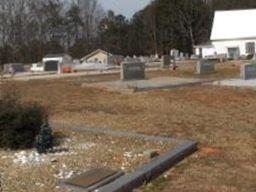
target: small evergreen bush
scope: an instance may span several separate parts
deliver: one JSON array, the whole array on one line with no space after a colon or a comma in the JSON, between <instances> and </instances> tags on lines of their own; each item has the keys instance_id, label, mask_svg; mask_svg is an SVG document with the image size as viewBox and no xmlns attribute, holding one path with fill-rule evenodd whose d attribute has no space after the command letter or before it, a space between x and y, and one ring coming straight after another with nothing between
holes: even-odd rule
<instances>
[{"instance_id":1,"label":"small evergreen bush","mask_svg":"<svg viewBox=\"0 0 256 192\"><path fill-rule=\"evenodd\" d=\"M45 112L42 107L37 104L25 104L21 102L19 98L15 92L7 92L9 91L3 93L0 102L0 148L11 149L26 149L34 147L35 138L39 133L45 117Z\"/></svg>"},{"instance_id":2,"label":"small evergreen bush","mask_svg":"<svg viewBox=\"0 0 256 192\"><path fill-rule=\"evenodd\" d=\"M52 130L47 121L47 118L46 121L41 127L41 129L39 133L36 137L35 144L35 146L39 154L46 153L48 149L53 147L53 137Z\"/></svg>"}]
</instances>

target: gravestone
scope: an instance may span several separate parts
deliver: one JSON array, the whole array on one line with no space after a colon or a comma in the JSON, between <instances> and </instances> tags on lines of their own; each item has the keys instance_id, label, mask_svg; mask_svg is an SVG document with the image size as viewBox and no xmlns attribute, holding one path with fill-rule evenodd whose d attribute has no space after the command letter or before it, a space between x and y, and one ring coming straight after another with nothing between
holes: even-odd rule
<instances>
[{"instance_id":1,"label":"gravestone","mask_svg":"<svg viewBox=\"0 0 256 192\"><path fill-rule=\"evenodd\" d=\"M215 62L210 60L208 60L204 59L206 60L201 60L197 63L196 70L196 74L200 75L202 74L206 74L215 72Z\"/></svg>"},{"instance_id":2,"label":"gravestone","mask_svg":"<svg viewBox=\"0 0 256 192\"><path fill-rule=\"evenodd\" d=\"M179 55L180 60L184 60L185 58L184 57L184 53L182 52L180 52L180 57Z\"/></svg>"},{"instance_id":3,"label":"gravestone","mask_svg":"<svg viewBox=\"0 0 256 192\"><path fill-rule=\"evenodd\" d=\"M256 61L256 54L253 54L252 60L255 61Z\"/></svg>"},{"instance_id":4,"label":"gravestone","mask_svg":"<svg viewBox=\"0 0 256 192\"><path fill-rule=\"evenodd\" d=\"M9 73L11 68L16 72L25 72L26 71L25 68L24 64L20 63L13 63L9 64L4 64L4 71L3 69L4 73Z\"/></svg>"},{"instance_id":5,"label":"gravestone","mask_svg":"<svg viewBox=\"0 0 256 192\"><path fill-rule=\"evenodd\" d=\"M241 66L241 71L240 69L241 77L242 79L247 80L252 79L256 79L256 63L247 63L249 64L245 64Z\"/></svg>"},{"instance_id":6,"label":"gravestone","mask_svg":"<svg viewBox=\"0 0 256 192\"><path fill-rule=\"evenodd\" d=\"M94 191L99 188L114 181L120 177L124 175L124 173L119 171L114 171L110 169L104 168L94 168L96 169L92 169L89 171L80 175L65 181L64 181L63 185L70 188L74 188L87 191L88 192Z\"/></svg>"},{"instance_id":7,"label":"gravestone","mask_svg":"<svg viewBox=\"0 0 256 192\"><path fill-rule=\"evenodd\" d=\"M179 50L175 49L173 49L170 51L170 55L174 57L175 59L179 57Z\"/></svg>"},{"instance_id":8,"label":"gravestone","mask_svg":"<svg viewBox=\"0 0 256 192\"><path fill-rule=\"evenodd\" d=\"M132 58L128 56L126 58L125 56L124 62L133 62L133 58Z\"/></svg>"},{"instance_id":9,"label":"gravestone","mask_svg":"<svg viewBox=\"0 0 256 192\"><path fill-rule=\"evenodd\" d=\"M171 57L168 55L164 55L163 58L163 66L161 67L165 68L169 68L170 66L171 61Z\"/></svg>"},{"instance_id":10,"label":"gravestone","mask_svg":"<svg viewBox=\"0 0 256 192\"><path fill-rule=\"evenodd\" d=\"M134 80L145 79L145 63L140 62L130 63L123 62L121 65L121 80L125 81L126 80Z\"/></svg>"}]
</instances>

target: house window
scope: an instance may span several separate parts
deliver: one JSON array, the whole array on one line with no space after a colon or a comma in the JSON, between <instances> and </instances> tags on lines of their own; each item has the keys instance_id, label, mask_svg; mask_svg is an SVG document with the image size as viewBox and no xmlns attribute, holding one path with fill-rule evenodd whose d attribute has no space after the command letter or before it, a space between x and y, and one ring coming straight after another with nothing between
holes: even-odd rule
<instances>
[{"instance_id":1,"label":"house window","mask_svg":"<svg viewBox=\"0 0 256 192\"><path fill-rule=\"evenodd\" d=\"M255 52L255 43L253 42L248 42L250 43L246 43L246 53L249 54L254 54Z\"/></svg>"}]
</instances>

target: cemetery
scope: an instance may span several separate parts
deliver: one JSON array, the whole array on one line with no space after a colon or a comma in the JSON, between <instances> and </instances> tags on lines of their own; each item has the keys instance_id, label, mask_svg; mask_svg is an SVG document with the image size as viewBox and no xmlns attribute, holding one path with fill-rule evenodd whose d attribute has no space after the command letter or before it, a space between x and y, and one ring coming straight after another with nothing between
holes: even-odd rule
<instances>
[{"instance_id":1,"label":"cemetery","mask_svg":"<svg viewBox=\"0 0 256 192\"><path fill-rule=\"evenodd\" d=\"M122 1L110 0L10 0L0 0L0 186L0 192L256 192L256 27L251 22L256 16L256 0L234 0L230 1L212 0L145 0L141 1L131 0Z\"/></svg>"},{"instance_id":2,"label":"cemetery","mask_svg":"<svg viewBox=\"0 0 256 192\"><path fill-rule=\"evenodd\" d=\"M230 182L237 181L231 170L235 171L240 174L239 181L247 185L237 185L238 190L242 187L249 191L253 189L255 177L254 171L255 131L254 126L256 122L254 117L256 98L255 92L250 89L238 89L227 86L213 86L211 82L227 79L240 79L240 68L244 64L237 62L215 63L215 72L200 75L196 74L197 61L178 62L178 70L160 68L153 71L144 71L144 80L121 80L122 73L69 76L65 78L28 80L29 81L9 81L4 83L16 89L23 101L37 101L46 108L49 113L49 119L55 133L61 142L53 148L53 152L40 156L34 149L13 151L0 150L1 158L1 185L4 191L25 191L29 188L33 190L64 192L74 188L74 182L80 181L79 175L90 175L90 171L98 168L101 174L115 174L109 178L117 177L118 185L113 181L107 186L113 188L112 184L120 190L123 186L136 187L138 192L161 190L164 183L164 188L176 191L181 188L198 189L207 190L213 180L225 188L229 186ZM165 156L174 152L178 143L188 139L198 143L198 151L187 157L176 166L170 166L172 161ZM158 161L152 161L166 166L157 175L154 180L149 179L141 172L138 176L136 170L142 169L148 171L154 176L155 170L151 163L151 154L157 154ZM135 92L120 91L125 84L130 90L135 85L144 87L143 91ZM149 135L150 140L137 138L137 133ZM170 138L170 142L153 140L154 135L158 138ZM148 185L136 181L150 181ZM169 164L165 164L162 158L167 159ZM86 184L92 188L99 185ZM190 81L194 86L186 86ZM104 86L112 86L114 89L109 89ZM246 167L238 166L246 163ZM90 180L82 179L83 183ZM62 128L58 123L66 126ZM103 179L99 184L107 181ZM113 134L109 134L109 128ZM14 185L11 181L17 181ZM100 178L99 174L96 179ZM182 179L181 183L178 178Z\"/></svg>"},{"instance_id":3,"label":"cemetery","mask_svg":"<svg viewBox=\"0 0 256 192\"><path fill-rule=\"evenodd\" d=\"M190 86L197 85L201 85L213 82L224 79L235 78L239 76L240 64L239 63L231 62L220 63L219 60L211 59L209 60L191 61L186 63L185 61L178 63L178 70L175 70L169 66L170 62L163 69L161 65L157 68L148 68L142 63L125 62L121 65L121 69L114 74L110 75L112 78L102 80L96 80L92 76L88 77L83 77L71 80L81 84L81 87L94 87L105 89L111 91L131 92L135 92L156 89L168 89L173 88Z\"/></svg>"},{"instance_id":4,"label":"cemetery","mask_svg":"<svg viewBox=\"0 0 256 192\"><path fill-rule=\"evenodd\" d=\"M175 142L157 141L145 141L141 139L109 136L105 134L98 134L87 132L80 134L82 132L65 130L64 136L63 134L63 130L57 129L56 134L61 133L58 138L62 144L53 148L54 151L44 155L39 155L33 151L25 151L9 153L1 151L1 176L7 179L1 185L1 189L5 191L24 191L31 190L35 191L38 189L41 191L69 191L63 187L59 186L59 182L69 179L84 172L89 170L93 167L108 167L115 170L119 170L125 173L129 173L139 166L140 166L152 159L150 150L154 150L160 154L175 147ZM13 175L14 171L18 171L19 175ZM13 183L14 179L17 182ZM30 184L35 183L35 185Z\"/></svg>"}]
</instances>

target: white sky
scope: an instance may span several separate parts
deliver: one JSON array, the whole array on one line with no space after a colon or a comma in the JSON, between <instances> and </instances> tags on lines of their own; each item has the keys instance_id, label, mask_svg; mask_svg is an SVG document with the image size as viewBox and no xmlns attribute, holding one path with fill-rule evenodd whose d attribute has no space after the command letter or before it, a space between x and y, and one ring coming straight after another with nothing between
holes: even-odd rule
<instances>
[{"instance_id":1,"label":"white sky","mask_svg":"<svg viewBox=\"0 0 256 192\"><path fill-rule=\"evenodd\" d=\"M105 10L109 10L109 9L113 10L116 14L121 14L129 18L131 18L135 12L136 12L142 9L148 4L152 1L150 0L98 0L102 5Z\"/></svg>"}]
</instances>

